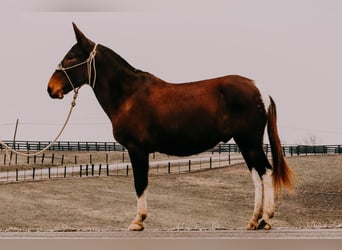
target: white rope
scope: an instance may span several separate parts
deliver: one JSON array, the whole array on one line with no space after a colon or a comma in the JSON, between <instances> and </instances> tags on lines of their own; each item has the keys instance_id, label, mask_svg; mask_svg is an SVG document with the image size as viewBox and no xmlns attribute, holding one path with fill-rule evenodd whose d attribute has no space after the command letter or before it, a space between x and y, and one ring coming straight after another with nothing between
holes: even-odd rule
<instances>
[{"instance_id":1,"label":"white rope","mask_svg":"<svg viewBox=\"0 0 342 250\"><path fill-rule=\"evenodd\" d=\"M66 119L60 131L52 142L43 149L37 152L33 153L28 153L30 152L24 153L14 150L1 140L0 139L0 144L4 147L6 151L6 156L8 153L8 151L12 152L18 155L25 156L36 156L46 151L47 150L56 142L63 132L71 116L73 109L76 105L76 101L78 94L78 88L74 89L74 94L70 109Z\"/></svg>"},{"instance_id":2,"label":"white rope","mask_svg":"<svg viewBox=\"0 0 342 250\"><path fill-rule=\"evenodd\" d=\"M75 89L74 85L72 82L72 81L67 72L67 70L76 68L82 65L86 64L87 66L88 79L88 83L93 89L95 88L96 78L96 65L95 58L96 54L97 44L95 44L95 45L88 58L88 59L80 63L67 67L63 67L62 62L58 64L56 70L62 71L66 76L69 82L73 89ZM92 73L92 69L93 67L94 74L93 78L93 82L91 84Z\"/></svg>"}]
</instances>

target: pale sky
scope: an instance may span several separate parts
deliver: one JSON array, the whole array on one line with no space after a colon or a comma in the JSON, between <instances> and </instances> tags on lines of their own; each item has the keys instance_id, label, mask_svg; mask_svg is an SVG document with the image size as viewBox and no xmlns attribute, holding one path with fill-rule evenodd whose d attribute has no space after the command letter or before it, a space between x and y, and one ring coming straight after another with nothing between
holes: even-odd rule
<instances>
[{"instance_id":1,"label":"pale sky","mask_svg":"<svg viewBox=\"0 0 342 250\"><path fill-rule=\"evenodd\" d=\"M75 42L71 22L74 21L89 38L114 50L135 67L153 74L169 82L186 82L232 74L239 74L253 79L263 85L276 102L278 110L278 124L281 140L285 143L301 143L309 137L314 136L318 144L342 144L341 86L342 82L342 2L337 0L321 0L273 1L269 0L249 1L210 0L206 1L159 1L155 0L139 1L130 0L64 1L23 0L2 2L0 13L1 81L0 97L2 105L0 120L0 139L12 139L16 118L20 119L17 140L52 140L60 130L69 109L73 93L60 100L51 100L46 91L48 81L56 66ZM111 125L98 103L89 86L83 86L80 91L76 106L70 122L60 140L93 141L113 141Z\"/></svg>"}]
</instances>

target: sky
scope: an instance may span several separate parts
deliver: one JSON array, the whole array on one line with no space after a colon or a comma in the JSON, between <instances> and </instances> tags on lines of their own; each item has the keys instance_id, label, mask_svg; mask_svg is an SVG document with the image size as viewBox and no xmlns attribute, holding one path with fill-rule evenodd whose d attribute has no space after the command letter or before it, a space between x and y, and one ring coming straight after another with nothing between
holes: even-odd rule
<instances>
[{"instance_id":1,"label":"sky","mask_svg":"<svg viewBox=\"0 0 342 250\"><path fill-rule=\"evenodd\" d=\"M301 144L313 141L317 144L342 144L341 86L342 44L342 2L337 0L303 0L273 1L269 0L249 1L212 0L206 1L111 0L84 1L78 0L45 1L41 0L3 1L0 12L1 47L0 68L1 75L0 86L1 113L0 118L0 139L12 140L16 121L20 119L16 140L53 140L62 126L70 107L72 93L59 100L51 99L46 92L48 80L60 61L75 42L72 21L91 39L112 49L128 61L132 66L151 73L167 81L176 83L199 80L232 74L240 74L261 83L277 104L279 133L283 144ZM85 141L113 141L111 123L100 107L90 86L83 86L80 90L75 110L60 140Z\"/></svg>"}]
</instances>

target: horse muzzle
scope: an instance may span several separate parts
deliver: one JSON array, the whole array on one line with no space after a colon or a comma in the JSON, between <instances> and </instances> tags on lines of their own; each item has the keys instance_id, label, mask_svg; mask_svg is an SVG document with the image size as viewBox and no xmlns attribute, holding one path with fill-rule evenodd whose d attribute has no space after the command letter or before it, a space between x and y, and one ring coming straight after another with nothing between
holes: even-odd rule
<instances>
[{"instance_id":1,"label":"horse muzzle","mask_svg":"<svg viewBox=\"0 0 342 250\"><path fill-rule=\"evenodd\" d=\"M54 99L63 99L64 96L63 91L62 89L58 90L59 91L54 91L52 88L48 87L47 90L48 92L50 97Z\"/></svg>"},{"instance_id":2,"label":"horse muzzle","mask_svg":"<svg viewBox=\"0 0 342 250\"><path fill-rule=\"evenodd\" d=\"M55 72L49 81L48 85L47 90L51 98L57 99L62 99L64 96L63 82L61 78L58 74L57 74Z\"/></svg>"}]
</instances>

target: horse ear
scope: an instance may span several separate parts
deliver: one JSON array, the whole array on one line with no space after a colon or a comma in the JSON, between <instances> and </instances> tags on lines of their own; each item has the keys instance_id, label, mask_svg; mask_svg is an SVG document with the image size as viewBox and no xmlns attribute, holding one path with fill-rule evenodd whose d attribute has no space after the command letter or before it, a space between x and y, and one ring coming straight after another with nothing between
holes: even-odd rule
<instances>
[{"instance_id":1,"label":"horse ear","mask_svg":"<svg viewBox=\"0 0 342 250\"><path fill-rule=\"evenodd\" d=\"M94 43L85 36L80 30L74 22L72 23L76 38L77 42L85 49L89 47L93 47Z\"/></svg>"}]
</instances>

